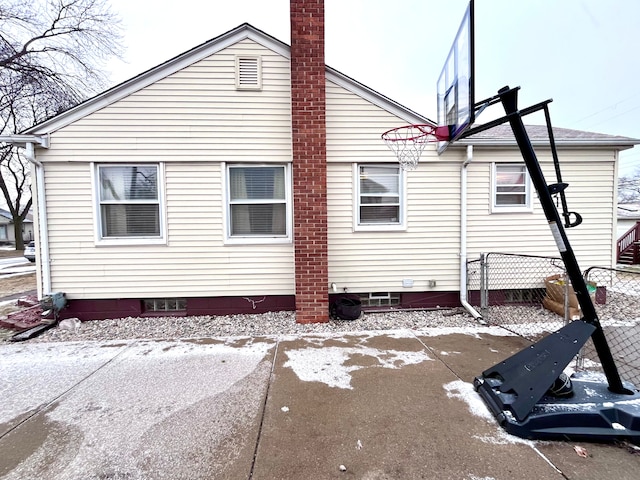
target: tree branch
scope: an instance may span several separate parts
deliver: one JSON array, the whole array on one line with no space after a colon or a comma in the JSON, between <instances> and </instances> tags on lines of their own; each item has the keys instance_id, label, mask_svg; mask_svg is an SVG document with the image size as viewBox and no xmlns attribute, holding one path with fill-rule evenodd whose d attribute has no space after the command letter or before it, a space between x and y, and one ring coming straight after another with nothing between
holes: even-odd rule
<instances>
[{"instance_id":1,"label":"tree branch","mask_svg":"<svg viewBox=\"0 0 640 480\"><path fill-rule=\"evenodd\" d=\"M111 57L120 55L122 51L120 21L109 9L107 0L0 0L0 133L18 133L75 105L104 86L106 76L100 67ZM16 224L24 219L32 205L30 194L30 165L15 147L0 144L0 189ZM17 244L21 233L16 231Z\"/></svg>"}]
</instances>

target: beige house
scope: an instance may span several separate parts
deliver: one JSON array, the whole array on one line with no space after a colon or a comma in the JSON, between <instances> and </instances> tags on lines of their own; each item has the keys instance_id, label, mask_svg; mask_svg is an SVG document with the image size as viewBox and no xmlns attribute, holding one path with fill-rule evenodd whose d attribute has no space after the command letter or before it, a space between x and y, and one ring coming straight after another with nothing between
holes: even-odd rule
<instances>
[{"instance_id":1,"label":"beige house","mask_svg":"<svg viewBox=\"0 0 640 480\"><path fill-rule=\"evenodd\" d=\"M632 228L640 221L640 204L618 204L617 213L617 237L620 238Z\"/></svg>"},{"instance_id":2,"label":"beige house","mask_svg":"<svg viewBox=\"0 0 640 480\"><path fill-rule=\"evenodd\" d=\"M16 245L16 233L12 215L9 211L0 208L0 245ZM32 214L28 213L23 221L21 234L25 244L33 240L34 240L34 231Z\"/></svg>"},{"instance_id":3,"label":"beige house","mask_svg":"<svg viewBox=\"0 0 640 480\"><path fill-rule=\"evenodd\" d=\"M172 313L176 315L237 313L299 308L295 227L305 229L294 203L292 137L291 48L246 23L97 96L31 129L24 135L1 138L25 146L32 162L39 262L38 295L64 291L69 303L62 316L85 319ZM326 275L319 277L317 291L326 297L338 291L356 294L371 304L417 307L464 305L466 260L487 251L557 255L556 248L515 142L505 126L452 145L441 157L429 145L416 171L404 172L379 136L394 126L433 122L327 66L324 77L326 100L326 163L324 172L309 170L308 175L326 174ZM583 215L583 225L567 232L581 265L615 265L617 153L638 143L628 138L557 129L556 137L571 209ZM554 178L553 165L545 137L534 127L530 132L545 173Z\"/></svg>"},{"instance_id":4,"label":"beige house","mask_svg":"<svg viewBox=\"0 0 640 480\"><path fill-rule=\"evenodd\" d=\"M618 204L617 213L617 235L618 239L617 244L617 265L636 265L640 264L640 205L636 204Z\"/></svg>"}]
</instances>

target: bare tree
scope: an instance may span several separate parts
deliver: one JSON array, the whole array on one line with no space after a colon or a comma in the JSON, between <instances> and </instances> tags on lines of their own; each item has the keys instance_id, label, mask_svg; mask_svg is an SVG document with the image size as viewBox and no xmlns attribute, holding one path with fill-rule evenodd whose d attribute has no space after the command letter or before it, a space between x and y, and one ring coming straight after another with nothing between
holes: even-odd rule
<instances>
[{"instance_id":1,"label":"bare tree","mask_svg":"<svg viewBox=\"0 0 640 480\"><path fill-rule=\"evenodd\" d=\"M637 169L635 172L629 175L620 177L618 181L618 199L619 203L640 203L640 169Z\"/></svg>"},{"instance_id":2,"label":"bare tree","mask_svg":"<svg viewBox=\"0 0 640 480\"><path fill-rule=\"evenodd\" d=\"M3 0L0 4L0 135L18 133L77 104L106 86L106 76L101 67L111 56L119 56L122 51L120 21L110 10L107 0ZM29 166L16 147L0 144L0 188L13 218L17 250L23 249L22 224L32 204L30 192Z\"/></svg>"}]
</instances>

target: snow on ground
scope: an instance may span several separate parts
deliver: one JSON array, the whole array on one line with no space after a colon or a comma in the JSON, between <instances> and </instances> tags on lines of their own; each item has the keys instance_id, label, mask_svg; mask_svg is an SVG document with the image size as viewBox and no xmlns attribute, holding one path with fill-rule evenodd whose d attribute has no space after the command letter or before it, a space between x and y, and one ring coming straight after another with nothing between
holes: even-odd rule
<instances>
[{"instance_id":1,"label":"snow on ground","mask_svg":"<svg viewBox=\"0 0 640 480\"><path fill-rule=\"evenodd\" d=\"M292 369L300 380L310 382L321 382L333 388L354 389L351 385L352 372L371 367L391 369L396 369L426 361L432 360L424 350L414 351L383 350L360 344L353 347L329 346L312 346L288 350L285 353L288 359L284 366ZM357 361L351 360L358 357ZM369 357L366 361L363 357Z\"/></svg>"}]
</instances>

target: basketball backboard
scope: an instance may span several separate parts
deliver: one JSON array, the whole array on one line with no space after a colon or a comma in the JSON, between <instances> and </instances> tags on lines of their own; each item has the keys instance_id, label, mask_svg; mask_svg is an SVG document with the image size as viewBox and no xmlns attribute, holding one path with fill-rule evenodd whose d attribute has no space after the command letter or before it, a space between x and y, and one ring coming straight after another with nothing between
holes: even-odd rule
<instances>
[{"instance_id":1,"label":"basketball backboard","mask_svg":"<svg viewBox=\"0 0 640 480\"><path fill-rule=\"evenodd\" d=\"M438 142L438 154L444 153L449 144L457 140L464 131L472 125L475 119L474 96L474 0L470 1L454 40L437 83L438 127L447 127L449 134L449 140Z\"/></svg>"}]
</instances>

